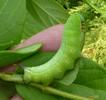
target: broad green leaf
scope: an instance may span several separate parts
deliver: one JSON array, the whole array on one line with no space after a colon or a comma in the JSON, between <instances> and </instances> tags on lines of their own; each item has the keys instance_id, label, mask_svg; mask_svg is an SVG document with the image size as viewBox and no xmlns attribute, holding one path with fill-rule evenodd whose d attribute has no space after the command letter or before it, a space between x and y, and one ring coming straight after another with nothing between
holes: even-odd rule
<instances>
[{"instance_id":1,"label":"broad green leaf","mask_svg":"<svg viewBox=\"0 0 106 100\"><path fill-rule=\"evenodd\" d=\"M11 41L7 43L0 44L0 50L4 50L10 47L11 45L12 47L13 41Z\"/></svg>"},{"instance_id":2,"label":"broad green leaf","mask_svg":"<svg viewBox=\"0 0 106 100\"><path fill-rule=\"evenodd\" d=\"M21 40L23 29L25 17L26 11L26 0L0 0L0 44L5 43L7 43L12 41L15 43L13 44L19 43L20 39Z\"/></svg>"},{"instance_id":3,"label":"broad green leaf","mask_svg":"<svg viewBox=\"0 0 106 100\"><path fill-rule=\"evenodd\" d=\"M59 4L56 1L52 0L43 0L42 2L39 0L26 0L27 2L27 10L28 10L26 19L24 29L24 38L28 38L28 37L33 35L46 28L53 25L60 23L65 23L68 17L69 16L67 11ZM46 5L45 3L46 1Z\"/></svg>"},{"instance_id":4,"label":"broad green leaf","mask_svg":"<svg viewBox=\"0 0 106 100\"><path fill-rule=\"evenodd\" d=\"M13 83L2 81L0 79L0 100L10 100L10 97L14 95L16 91L15 90L15 85Z\"/></svg>"},{"instance_id":5,"label":"broad green leaf","mask_svg":"<svg viewBox=\"0 0 106 100\"><path fill-rule=\"evenodd\" d=\"M51 0L45 0L45 1L43 0L42 2L38 0L30 0L33 4L32 3L33 8L36 12L38 15L40 19L43 23L45 25L52 24L50 25L54 24L54 22L61 23L64 22L62 23L66 22L67 18L68 18L68 14L66 10L59 4L55 1ZM46 1L46 6L45 7L45 3ZM43 14L43 18L42 16Z\"/></svg>"},{"instance_id":6,"label":"broad green leaf","mask_svg":"<svg viewBox=\"0 0 106 100\"><path fill-rule=\"evenodd\" d=\"M60 83L66 85L70 85L74 82L77 77L79 69L79 66L77 64L74 69L66 73L66 74L63 78L62 80L58 81Z\"/></svg>"},{"instance_id":7,"label":"broad green leaf","mask_svg":"<svg viewBox=\"0 0 106 100\"><path fill-rule=\"evenodd\" d=\"M89 59L85 58L81 58L79 65L80 69L79 67L79 71L76 81L75 79L75 83L76 83L90 87L95 89L106 90L106 70L105 70L99 65L95 62Z\"/></svg>"},{"instance_id":8,"label":"broad green leaf","mask_svg":"<svg viewBox=\"0 0 106 100\"><path fill-rule=\"evenodd\" d=\"M21 64L23 66L30 66L28 67L37 66L45 63L52 58L55 54L55 52L42 52L40 51L38 52L34 55L30 57L29 58L22 61Z\"/></svg>"},{"instance_id":9,"label":"broad green leaf","mask_svg":"<svg viewBox=\"0 0 106 100\"><path fill-rule=\"evenodd\" d=\"M49 94L45 93L45 92L38 89L37 88L26 85L16 85L16 89L20 96L21 95L22 96L24 100L59 100L57 99L53 96Z\"/></svg>"},{"instance_id":10,"label":"broad green leaf","mask_svg":"<svg viewBox=\"0 0 106 100\"><path fill-rule=\"evenodd\" d=\"M41 44L36 44L23 48L12 51L13 50L8 50L0 51L0 67L1 67L11 64L15 63L29 56L30 56L35 53L41 48Z\"/></svg>"},{"instance_id":11,"label":"broad green leaf","mask_svg":"<svg viewBox=\"0 0 106 100\"><path fill-rule=\"evenodd\" d=\"M63 0L55 0L58 2L62 5L64 6L65 1Z\"/></svg>"},{"instance_id":12,"label":"broad green leaf","mask_svg":"<svg viewBox=\"0 0 106 100\"><path fill-rule=\"evenodd\" d=\"M23 34L23 38L26 39L34 35L35 34L36 34L42 30L46 28L42 25L42 24L37 22L29 12L27 11L25 23L24 28Z\"/></svg>"},{"instance_id":13,"label":"broad green leaf","mask_svg":"<svg viewBox=\"0 0 106 100\"><path fill-rule=\"evenodd\" d=\"M94 100L106 100L106 91L100 90L89 88L85 86L77 84L72 84L68 86L67 85L59 84L56 86L54 86L58 89L66 92L80 96L82 96L88 98L92 98ZM60 99L62 98L58 99L59 100L67 100L65 99Z\"/></svg>"}]
</instances>

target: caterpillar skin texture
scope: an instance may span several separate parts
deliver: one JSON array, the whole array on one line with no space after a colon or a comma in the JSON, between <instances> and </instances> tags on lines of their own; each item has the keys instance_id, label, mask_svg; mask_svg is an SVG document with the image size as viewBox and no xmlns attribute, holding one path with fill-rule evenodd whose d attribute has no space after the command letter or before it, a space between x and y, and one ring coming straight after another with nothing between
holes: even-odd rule
<instances>
[{"instance_id":1,"label":"caterpillar skin texture","mask_svg":"<svg viewBox=\"0 0 106 100\"><path fill-rule=\"evenodd\" d=\"M71 15L67 21L64 28L62 43L60 48L54 57L46 63L42 65L29 68L25 68L24 73L24 81L27 82L34 82L46 84L50 84L54 79L58 79L62 78L64 74L67 70L71 70L73 68L75 60L79 57L80 57L81 51L81 30L80 26L81 24L80 15L76 13L72 15Z\"/></svg>"}]
</instances>

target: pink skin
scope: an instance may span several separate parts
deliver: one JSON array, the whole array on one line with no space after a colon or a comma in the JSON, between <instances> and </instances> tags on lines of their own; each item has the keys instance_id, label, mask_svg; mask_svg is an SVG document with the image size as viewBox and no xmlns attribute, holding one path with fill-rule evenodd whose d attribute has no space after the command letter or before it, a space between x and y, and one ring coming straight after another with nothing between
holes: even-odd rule
<instances>
[{"instance_id":1,"label":"pink skin","mask_svg":"<svg viewBox=\"0 0 106 100\"><path fill-rule=\"evenodd\" d=\"M55 51L60 47L62 35L61 35L63 31L63 26L64 28L63 24L58 24L60 25L56 25L49 28L45 30L40 32L36 35L35 35L30 38L26 40L22 43L16 46L14 49L20 48L30 45L34 43L42 43L43 45L43 46L42 50L45 51Z\"/></svg>"},{"instance_id":2,"label":"pink skin","mask_svg":"<svg viewBox=\"0 0 106 100\"><path fill-rule=\"evenodd\" d=\"M15 64L13 65L8 66L1 68L0 67L0 72L11 73L16 71L17 65Z\"/></svg>"},{"instance_id":3,"label":"pink skin","mask_svg":"<svg viewBox=\"0 0 106 100\"><path fill-rule=\"evenodd\" d=\"M20 98L20 96L16 94L17 95L15 95L10 99L13 100L23 100L21 96Z\"/></svg>"},{"instance_id":4,"label":"pink skin","mask_svg":"<svg viewBox=\"0 0 106 100\"><path fill-rule=\"evenodd\" d=\"M34 43L42 43L43 44L42 51L54 51L58 50L59 46L60 47L62 36L63 28L64 28L63 24L58 24L60 25L56 25L47 29L43 30L45 31L40 32L36 35L35 35L32 37L26 40L22 43L18 45L14 48L12 49L14 50L18 48L20 48L30 45ZM13 64L12 66L8 67L7 67L0 69L0 72L11 72L15 71L16 67L15 68ZM23 100L20 96L16 95L12 97L11 100Z\"/></svg>"}]
</instances>

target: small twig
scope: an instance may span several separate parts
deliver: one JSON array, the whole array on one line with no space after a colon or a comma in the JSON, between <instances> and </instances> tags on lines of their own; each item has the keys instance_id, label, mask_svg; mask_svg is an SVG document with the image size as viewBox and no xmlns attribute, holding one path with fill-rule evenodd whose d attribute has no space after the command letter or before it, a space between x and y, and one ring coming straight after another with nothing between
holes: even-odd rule
<instances>
[{"instance_id":1,"label":"small twig","mask_svg":"<svg viewBox=\"0 0 106 100\"><path fill-rule=\"evenodd\" d=\"M23 79L22 75L18 75L14 74L12 75L10 74L0 73L0 79L3 79L1 80L12 82L23 83Z\"/></svg>"},{"instance_id":2,"label":"small twig","mask_svg":"<svg viewBox=\"0 0 106 100\"><path fill-rule=\"evenodd\" d=\"M68 99L79 100L95 100L93 99L84 97L69 93L56 89L52 87L40 85L41 84L31 83L28 85L34 86L49 93L63 97ZM0 74L0 78L5 81L15 82L19 83L24 84L23 76L21 75L12 74L14 75L9 74L1 73Z\"/></svg>"},{"instance_id":3,"label":"small twig","mask_svg":"<svg viewBox=\"0 0 106 100\"><path fill-rule=\"evenodd\" d=\"M48 86L45 87L45 86L39 84L31 83L31 85L36 87L49 93L60 96L65 98L69 99L73 100L71 99L76 100L93 100L93 99L80 96L73 94L62 91Z\"/></svg>"}]
</instances>

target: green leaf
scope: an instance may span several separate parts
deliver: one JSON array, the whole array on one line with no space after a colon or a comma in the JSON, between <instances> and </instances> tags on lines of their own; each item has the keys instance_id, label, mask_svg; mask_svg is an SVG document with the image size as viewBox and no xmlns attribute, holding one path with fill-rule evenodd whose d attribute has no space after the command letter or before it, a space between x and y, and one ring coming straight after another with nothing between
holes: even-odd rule
<instances>
[{"instance_id":1,"label":"green leaf","mask_svg":"<svg viewBox=\"0 0 106 100\"><path fill-rule=\"evenodd\" d=\"M51 59L55 54L55 52L42 52L40 51L38 52L34 55L30 57L29 58L22 61L21 64L23 66L27 66L31 67L40 65L45 63Z\"/></svg>"},{"instance_id":2,"label":"green leaf","mask_svg":"<svg viewBox=\"0 0 106 100\"><path fill-rule=\"evenodd\" d=\"M41 44L35 44L24 48L18 49L13 51L11 50L0 51L0 67L1 67L11 64L16 63L16 62L21 60L29 56L30 56L35 53L41 48Z\"/></svg>"},{"instance_id":3,"label":"green leaf","mask_svg":"<svg viewBox=\"0 0 106 100\"><path fill-rule=\"evenodd\" d=\"M42 20L45 26L47 24L45 23L50 23L52 26L53 22L61 23L64 22L62 23L66 22L67 18L68 18L68 14L66 10L59 4L55 1L51 0L46 0L41 2L38 0L31 0L33 4L34 10L36 10L36 12L39 16L40 18L42 14L43 16L43 18L41 18L41 22ZM44 5L45 3L46 1L46 6Z\"/></svg>"},{"instance_id":4,"label":"green leaf","mask_svg":"<svg viewBox=\"0 0 106 100\"><path fill-rule=\"evenodd\" d=\"M76 81L75 79L75 83L76 83L90 87L95 89L106 90L106 70L105 70L99 65L95 62L89 59L85 58L81 58L79 65L80 66L78 75Z\"/></svg>"},{"instance_id":5,"label":"green leaf","mask_svg":"<svg viewBox=\"0 0 106 100\"><path fill-rule=\"evenodd\" d=\"M62 84L58 84L57 86L55 86L58 89L69 93L72 93L72 94L78 95L78 96L83 96L88 98L92 98L93 100L105 100L106 99L106 91L103 91L103 90L97 90L97 89L88 88L89 87L83 86L83 85L79 85L79 84L72 84L68 86ZM57 100L61 100L61 98ZM66 100L65 98L64 100ZM63 100L63 99L62 100Z\"/></svg>"},{"instance_id":6,"label":"green leaf","mask_svg":"<svg viewBox=\"0 0 106 100\"><path fill-rule=\"evenodd\" d=\"M79 69L78 63L75 68L72 70L66 73L66 74L63 78L62 80L58 81L60 83L66 85L70 85L74 82L77 77Z\"/></svg>"},{"instance_id":7,"label":"green leaf","mask_svg":"<svg viewBox=\"0 0 106 100\"><path fill-rule=\"evenodd\" d=\"M58 2L62 5L64 6L64 5L66 1L62 0L55 0Z\"/></svg>"},{"instance_id":8,"label":"green leaf","mask_svg":"<svg viewBox=\"0 0 106 100\"><path fill-rule=\"evenodd\" d=\"M37 22L29 12L27 11L25 22L24 27L23 38L26 39L34 35L35 34L36 34L42 30L46 28L42 25L42 24Z\"/></svg>"},{"instance_id":9,"label":"green leaf","mask_svg":"<svg viewBox=\"0 0 106 100\"><path fill-rule=\"evenodd\" d=\"M11 41L7 43L0 44L0 50L4 50L10 47L11 45L12 47L13 41Z\"/></svg>"},{"instance_id":10,"label":"green leaf","mask_svg":"<svg viewBox=\"0 0 106 100\"><path fill-rule=\"evenodd\" d=\"M20 96L21 95L22 96L24 100L59 100L57 99L53 96L49 94L45 93L45 92L38 89L37 88L26 85L16 85L16 89Z\"/></svg>"},{"instance_id":11,"label":"green leaf","mask_svg":"<svg viewBox=\"0 0 106 100\"><path fill-rule=\"evenodd\" d=\"M13 41L14 43L15 44L20 42L22 35L24 23L26 10L26 0L0 0L0 44L5 43L7 43Z\"/></svg>"},{"instance_id":12,"label":"green leaf","mask_svg":"<svg viewBox=\"0 0 106 100\"><path fill-rule=\"evenodd\" d=\"M10 100L10 97L14 95L16 91L15 90L15 85L13 83L2 81L0 79L0 99L3 100Z\"/></svg>"},{"instance_id":13,"label":"green leaf","mask_svg":"<svg viewBox=\"0 0 106 100\"><path fill-rule=\"evenodd\" d=\"M33 35L50 26L60 23L65 23L69 15L68 14L68 13L60 4L53 0L43 0L42 2L38 0L26 0L27 2L27 10L28 10L26 19L25 23L24 32L24 38L28 38L28 37ZM46 1L46 5L45 7L45 3Z\"/></svg>"}]
</instances>

